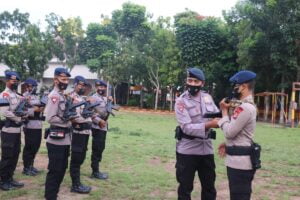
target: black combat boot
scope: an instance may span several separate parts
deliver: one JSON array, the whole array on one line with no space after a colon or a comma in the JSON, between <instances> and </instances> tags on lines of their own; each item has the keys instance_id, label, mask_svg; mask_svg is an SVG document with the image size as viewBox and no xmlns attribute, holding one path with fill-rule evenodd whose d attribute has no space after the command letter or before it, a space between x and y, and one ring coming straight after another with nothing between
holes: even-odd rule
<instances>
[{"instance_id":1,"label":"black combat boot","mask_svg":"<svg viewBox=\"0 0 300 200\"><path fill-rule=\"evenodd\" d=\"M11 177L10 181L9 181L12 186L16 188L20 188L24 187L24 183L23 183L16 181L12 178Z\"/></svg>"},{"instance_id":2,"label":"black combat boot","mask_svg":"<svg viewBox=\"0 0 300 200\"><path fill-rule=\"evenodd\" d=\"M9 182L11 181L1 181L0 184L0 189L4 191L8 191L16 188Z\"/></svg>"},{"instance_id":3,"label":"black combat boot","mask_svg":"<svg viewBox=\"0 0 300 200\"><path fill-rule=\"evenodd\" d=\"M91 174L91 178L94 178L104 180L108 179L108 173L97 171L99 172L94 172Z\"/></svg>"},{"instance_id":4,"label":"black combat boot","mask_svg":"<svg viewBox=\"0 0 300 200\"><path fill-rule=\"evenodd\" d=\"M25 175L30 176L35 176L38 174L34 172L31 168L32 167L27 167L29 168L23 168L23 172L21 172Z\"/></svg>"},{"instance_id":5,"label":"black combat boot","mask_svg":"<svg viewBox=\"0 0 300 200\"><path fill-rule=\"evenodd\" d=\"M39 170L32 165L33 166L30 166L31 171L35 173L35 174L39 174L41 172Z\"/></svg>"},{"instance_id":6,"label":"black combat boot","mask_svg":"<svg viewBox=\"0 0 300 200\"><path fill-rule=\"evenodd\" d=\"M75 183L73 183L71 188L71 192L83 194L87 194L90 193L91 189L91 188L90 186L86 186L82 184L79 182Z\"/></svg>"}]
</instances>

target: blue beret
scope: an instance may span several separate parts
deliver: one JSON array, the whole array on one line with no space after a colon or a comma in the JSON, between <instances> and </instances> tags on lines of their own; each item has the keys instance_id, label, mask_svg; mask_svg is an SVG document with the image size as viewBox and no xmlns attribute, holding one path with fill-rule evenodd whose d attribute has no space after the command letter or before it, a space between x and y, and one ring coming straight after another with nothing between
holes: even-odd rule
<instances>
[{"instance_id":1,"label":"blue beret","mask_svg":"<svg viewBox=\"0 0 300 200\"><path fill-rule=\"evenodd\" d=\"M36 86L38 85L36 80L32 79L33 78L28 78L24 83L29 85Z\"/></svg>"},{"instance_id":2,"label":"blue beret","mask_svg":"<svg viewBox=\"0 0 300 200\"><path fill-rule=\"evenodd\" d=\"M61 75L62 74L66 74L66 76L70 77L71 75L67 69L62 67L59 67L55 69L54 75L57 76Z\"/></svg>"},{"instance_id":3,"label":"blue beret","mask_svg":"<svg viewBox=\"0 0 300 200\"><path fill-rule=\"evenodd\" d=\"M105 81L101 80L96 80L95 83L95 85L98 85L107 87L107 85Z\"/></svg>"},{"instance_id":4,"label":"blue beret","mask_svg":"<svg viewBox=\"0 0 300 200\"><path fill-rule=\"evenodd\" d=\"M87 84L87 82L85 78L81 76L76 76L74 79L74 83L83 82L85 84Z\"/></svg>"},{"instance_id":5,"label":"blue beret","mask_svg":"<svg viewBox=\"0 0 300 200\"><path fill-rule=\"evenodd\" d=\"M194 67L195 68L189 68L188 71L188 77L191 77L199 79L197 80L205 81L205 76L202 70L199 69Z\"/></svg>"},{"instance_id":6,"label":"blue beret","mask_svg":"<svg viewBox=\"0 0 300 200\"><path fill-rule=\"evenodd\" d=\"M237 84L242 84L250 81L256 78L256 73L255 73L251 71L243 70L244 71L240 71L235 74L231 77L229 81L232 83Z\"/></svg>"},{"instance_id":7,"label":"blue beret","mask_svg":"<svg viewBox=\"0 0 300 200\"><path fill-rule=\"evenodd\" d=\"M6 79L13 79L20 80L20 77L18 73L13 71L5 71L5 75Z\"/></svg>"}]
</instances>

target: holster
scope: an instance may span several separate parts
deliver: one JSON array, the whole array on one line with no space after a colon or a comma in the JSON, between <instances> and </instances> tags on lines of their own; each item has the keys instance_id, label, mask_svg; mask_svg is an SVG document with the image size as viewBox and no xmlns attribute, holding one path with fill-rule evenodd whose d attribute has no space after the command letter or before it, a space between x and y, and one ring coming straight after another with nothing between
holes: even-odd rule
<instances>
[{"instance_id":1,"label":"holster","mask_svg":"<svg viewBox=\"0 0 300 200\"><path fill-rule=\"evenodd\" d=\"M47 138L50 132L50 128L46 128L45 131L44 135L44 139L48 139Z\"/></svg>"}]
</instances>

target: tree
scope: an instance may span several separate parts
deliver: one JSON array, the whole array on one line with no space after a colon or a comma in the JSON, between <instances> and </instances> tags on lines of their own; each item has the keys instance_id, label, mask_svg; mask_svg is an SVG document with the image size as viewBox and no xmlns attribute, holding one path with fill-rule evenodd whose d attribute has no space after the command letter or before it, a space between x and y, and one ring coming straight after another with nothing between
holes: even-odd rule
<instances>
[{"instance_id":1,"label":"tree","mask_svg":"<svg viewBox=\"0 0 300 200\"><path fill-rule=\"evenodd\" d=\"M30 76L36 78L41 78L45 69L46 65L51 57L51 42L47 41L49 39L46 34L42 33L37 25L31 24L28 19L30 14L26 13L20 13L17 9L12 13L5 12L0 14L2 31L4 31L3 40L6 44L3 44L2 57L3 61L12 69L20 73L24 79Z\"/></svg>"},{"instance_id":2,"label":"tree","mask_svg":"<svg viewBox=\"0 0 300 200\"><path fill-rule=\"evenodd\" d=\"M168 86L172 86L172 85L178 77L178 75L181 71L178 65L179 63L179 50L176 44L176 40L174 32L170 28L170 24L169 19L159 18L156 23L152 23L152 26L151 26L153 34L150 38L149 45L145 45L146 69L147 69L148 77L150 81L155 88L155 104L154 109L157 110L159 93L162 88Z\"/></svg>"}]
</instances>

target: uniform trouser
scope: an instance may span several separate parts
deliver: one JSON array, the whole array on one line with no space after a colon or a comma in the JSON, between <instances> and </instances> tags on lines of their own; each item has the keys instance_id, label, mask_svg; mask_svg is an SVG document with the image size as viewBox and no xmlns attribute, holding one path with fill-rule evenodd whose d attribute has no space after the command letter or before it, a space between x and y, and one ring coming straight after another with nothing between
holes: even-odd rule
<instances>
[{"instance_id":1,"label":"uniform trouser","mask_svg":"<svg viewBox=\"0 0 300 200\"><path fill-rule=\"evenodd\" d=\"M23 151L23 160L24 168L29 168L27 167L33 166L34 160L37 153L40 147L42 135L42 129L30 129L24 128L25 141L25 145Z\"/></svg>"},{"instance_id":2,"label":"uniform trouser","mask_svg":"<svg viewBox=\"0 0 300 200\"><path fill-rule=\"evenodd\" d=\"M45 196L46 200L56 200L60 185L63 180L66 170L68 166L68 159L70 151L70 145L56 145L48 143L46 143L47 148L48 152L49 163L48 164L48 172L46 177L45 190Z\"/></svg>"},{"instance_id":3,"label":"uniform trouser","mask_svg":"<svg viewBox=\"0 0 300 200\"><path fill-rule=\"evenodd\" d=\"M19 133L7 133L2 131L1 134L1 151L0 172L0 176L2 181L7 181L11 179L12 178L17 165L19 155L21 147L21 134Z\"/></svg>"},{"instance_id":4,"label":"uniform trouser","mask_svg":"<svg viewBox=\"0 0 300 200\"><path fill-rule=\"evenodd\" d=\"M73 184L80 183L80 167L83 163L85 159L86 155L87 148L88 144L89 136L90 135L84 134L73 133L72 137L71 156L70 169L70 173L72 180Z\"/></svg>"},{"instance_id":5,"label":"uniform trouser","mask_svg":"<svg viewBox=\"0 0 300 200\"><path fill-rule=\"evenodd\" d=\"M179 184L178 191L178 200L191 200L191 193L193 189L193 184L196 170L198 172L198 176L200 180L202 189L201 194L201 200L216 200L215 177L216 179L215 168L214 155L186 155L177 153L176 156L177 161L176 164L176 177Z\"/></svg>"},{"instance_id":6,"label":"uniform trouser","mask_svg":"<svg viewBox=\"0 0 300 200\"><path fill-rule=\"evenodd\" d=\"M227 174L229 182L230 195L230 199L233 200L250 200L251 198L251 191L252 193L251 184L256 170L245 170L235 169L228 167L227 168Z\"/></svg>"},{"instance_id":7,"label":"uniform trouser","mask_svg":"<svg viewBox=\"0 0 300 200\"><path fill-rule=\"evenodd\" d=\"M106 134L107 132L102 130L96 129L92 129L92 150L91 163L91 167L94 173L99 171L99 162L101 162L102 158L102 154L105 148Z\"/></svg>"}]
</instances>

